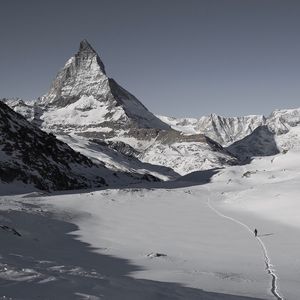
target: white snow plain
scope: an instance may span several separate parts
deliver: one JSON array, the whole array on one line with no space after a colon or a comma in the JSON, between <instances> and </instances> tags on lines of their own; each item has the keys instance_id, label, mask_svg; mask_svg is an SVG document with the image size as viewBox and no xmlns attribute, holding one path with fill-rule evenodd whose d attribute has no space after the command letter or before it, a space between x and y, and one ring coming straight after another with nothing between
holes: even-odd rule
<instances>
[{"instance_id":1,"label":"white snow plain","mask_svg":"<svg viewBox=\"0 0 300 300\"><path fill-rule=\"evenodd\" d=\"M0 229L1 246L0 285L4 295L13 299L37 299L47 293L50 300L55 289L58 299L251 299L299 299L300 269L299 251L300 247L299 195L300 163L299 151L290 151L270 157L257 157L249 165L229 167L213 171L209 184L203 180L205 171L196 172L171 183L159 183L155 186L104 190L47 195L32 194L28 196L1 196L1 223L15 228L23 237L18 237ZM45 255L38 251L44 243L48 247ZM15 291L26 291L30 297L23 297ZM35 236L37 240L32 246L27 239ZM253 229L258 228L258 238L254 238ZM35 288L37 283L39 289L33 293L30 287ZM31 217L36 219L30 227Z\"/></svg>"}]
</instances>

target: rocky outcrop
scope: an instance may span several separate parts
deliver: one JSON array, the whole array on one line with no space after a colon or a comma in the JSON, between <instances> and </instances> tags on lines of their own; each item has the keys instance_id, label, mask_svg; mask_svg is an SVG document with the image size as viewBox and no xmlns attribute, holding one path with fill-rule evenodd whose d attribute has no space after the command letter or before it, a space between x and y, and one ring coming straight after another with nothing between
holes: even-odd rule
<instances>
[{"instance_id":1,"label":"rocky outcrop","mask_svg":"<svg viewBox=\"0 0 300 300\"><path fill-rule=\"evenodd\" d=\"M0 181L8 183L17 182L17 181L32 185L41 190L63 190L85 188L96 186L105 186L106 184L104 177L107 172L106 167L93 164L91 160L70 148L68 145L56 139L54 135L45 133L35 126L30 123L23 117L12 110L4 103L0 101Z\"/></svg>"},{"instance_id":2,"label":"rocky outcrop","mask_svg":"<svg viewBox=\"0 0 300 300\"><path fill-rule=\"evenodd\" d=\"M234 143L227 148L230 152L234 154L239 158L241 162L247 163L252 157L259 156L268 156L277 154L280 152L277 145L275 137L275 133L270 130L268 126L264 125L256 128L251 134L247 136L243 139Z\"/></svg>"}]
</instances>

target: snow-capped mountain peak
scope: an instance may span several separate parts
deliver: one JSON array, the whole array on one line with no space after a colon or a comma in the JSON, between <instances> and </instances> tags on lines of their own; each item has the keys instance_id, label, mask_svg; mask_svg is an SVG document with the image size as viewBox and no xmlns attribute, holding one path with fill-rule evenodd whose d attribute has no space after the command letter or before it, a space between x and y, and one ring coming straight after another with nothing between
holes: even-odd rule
<instances>
[{"instance_id":1,"label":"snow-capped mountain peak","mask_svg":"<svg viewBox=\"0 0 300 300\"><path fill-rule=\"evenodd\" d=\"M95 59L101 70L103 74L106 74L104 65L102 61L97 53L85 38L84 40L80 42L79 49L78 53L75 55L75 59L77 59L77 63L80 63L85 60L93 61Z\"/></svg>"},{"instance_id":2,"label":"snow-capped mountain peak","mask_svg":"<svg viewBox=\"0 0 300 300\"><path fill-rule=\"evenodd\" d=\"M80 44L78 52L66 62L65 66L60 70L52 84L49 92L37 101L37 105L42 109L42 113L39 117L43 128L53 131L57 129L67 131L86 131L89 129L94 132L107 132L112 130L123 129L134 127L141 128L146 128L169 129L168 125L164 123L150 112L147 109L139 100L116 83L117 82L107 76L104 65L97 53L87 41L83 40Z\"/></svg>"},{"instance_id":3,"label":"snow-capped mountain peak","mask_svg":"<svg viewBox=\"0 0 300 300\"><path fill-rule=\"evenodd\" d=\"M60 70L52 84L52 85L48 93L39 99L38 104L43 105L60 107L64 107L78 100L82 94L83 95L89 96L96 93L100 90L100 86L108 89L108 78L107 78L104 65L97 53L87 41L83 40L80 44L78 52L66 62L65 66Z\"/></svg>"}]
</instances>

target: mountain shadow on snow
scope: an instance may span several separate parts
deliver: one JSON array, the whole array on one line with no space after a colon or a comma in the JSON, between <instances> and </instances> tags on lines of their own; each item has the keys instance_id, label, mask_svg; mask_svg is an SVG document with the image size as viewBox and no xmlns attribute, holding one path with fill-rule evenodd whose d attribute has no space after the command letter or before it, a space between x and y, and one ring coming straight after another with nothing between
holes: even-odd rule
<instances>
[{"instance_id":1,"label":"mountain shadow on snow","mask_svg":"<svg viewBox=\"0 0 300 300\"><path fill-rule=\"evenodd\" d=\"M17 224L18 229L22 235L21 237L10 234L0 234L1 250L1 257L5 264L0 280L1 294L10 299L23 300L52 299L62 300L85 299L136 300L142 299L147 300L196 300L200 299L213 300L260 300L255 298L210 292L199 289L185 287L179 284L132 278L131 274L143 269L134 265L127 260L97 253L94 248L78 239L74 233L79 231L78 226L63 220L66 216L55 218L50 214L41 215L22 211L1 211L0 217L10 224Z\"/></svg>"},{"instance_id":2,"label":"mountain shadow on snow","mask_svg":"<svg viewBox=\"0 0 300 300\"><path fill-rule=\"evenodd\" d=\"M234 143L225 149L237 156L242 163L249 163L252 157L259 156L271 156L280 153L275 139L276 135L268 126L264 125L265 126L260 126L255 129L252 133L241 140Z\"/></svg>"}]
</instances>

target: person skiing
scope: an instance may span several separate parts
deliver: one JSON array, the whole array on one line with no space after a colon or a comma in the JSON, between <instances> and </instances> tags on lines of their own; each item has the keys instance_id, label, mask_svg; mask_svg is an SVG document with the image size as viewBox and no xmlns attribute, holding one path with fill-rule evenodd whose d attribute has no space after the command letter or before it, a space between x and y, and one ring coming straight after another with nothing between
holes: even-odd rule
<instances>
[{"instance_id":1,"label":"person skiing","mask_svg":"<svg viewBox=\"0 0 300 300\"><path fill-rule=\"evenodd\" d=\"M258 232L256 228L254 230L255 237L257 237Z\"/></svg>"}]
</instances>

